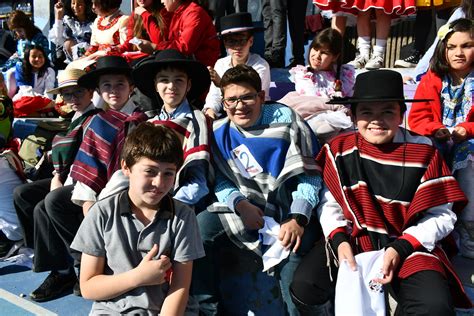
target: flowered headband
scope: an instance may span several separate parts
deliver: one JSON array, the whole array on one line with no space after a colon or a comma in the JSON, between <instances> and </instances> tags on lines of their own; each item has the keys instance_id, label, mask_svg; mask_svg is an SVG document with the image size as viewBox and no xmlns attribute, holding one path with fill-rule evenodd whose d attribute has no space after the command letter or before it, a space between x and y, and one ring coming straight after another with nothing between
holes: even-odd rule
<instances>
[{"instance_id":1,"label":"flowered headband","mask_svg":"<svg viewBox=\"0 0 474 316\"><path fill-rule=\"evenodd\" d=\"M452 32L453 32L453 30L450 25L449 23L445 23L438 31L437 36L440 41L443 41L446 37L446 36Z\"/></svg>"}]
</instances>

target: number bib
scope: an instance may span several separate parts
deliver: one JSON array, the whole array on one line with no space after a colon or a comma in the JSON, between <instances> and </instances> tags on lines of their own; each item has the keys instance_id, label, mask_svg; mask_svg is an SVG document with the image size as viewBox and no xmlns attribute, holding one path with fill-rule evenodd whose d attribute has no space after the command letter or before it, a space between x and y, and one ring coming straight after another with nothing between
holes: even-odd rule
<instances>
[{"instance_id":1,"label":"number bib","mask_svg":"<svg viewBox=\"0 0 474 316\"><path fill-rule=\"evenodd\" d=\"M253 177L258 174L263 172L262 168L255 159L245 144L242 144L232 150L234 158L233 159L235 163L239 169L242 176L249 179Z\"/></svg>"}]
</instances>

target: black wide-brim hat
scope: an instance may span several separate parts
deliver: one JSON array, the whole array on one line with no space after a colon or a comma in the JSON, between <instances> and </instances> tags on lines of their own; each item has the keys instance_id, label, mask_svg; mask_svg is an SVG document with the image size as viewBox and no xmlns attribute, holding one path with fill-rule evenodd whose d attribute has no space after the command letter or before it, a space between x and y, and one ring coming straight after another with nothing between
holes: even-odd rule
<instances>
[{"instance_id":1,"label":"black wide-brim hat","mask_svg":"<svg viewBox=\"0 0 474 316\"><path fill-rule=\"evenodd\" d=\"M106 74L123 74L131 78L132 69L128 63L123 57L117 56L106 56L98 58L96 64L96 68L79 78L78 83L81 86L89 88L96 88L98 85L98 81L100 76Z\"/></svg>"},{"instance_id":2,"label":"black wide-brim hat","mask_svg":"<svg viewBox=\"0 0 474 316\"><path fill-rule=\"evenodd\" d=\"M175 65L179 68L184 68L188 75L188 78L191 79L191 87L187 94L187 99L192 100L198 98L209 89L211 82L209 71L205 65L193 59L187 57L176 50L172 49L168 49L159 52L155 55L147 58L138 63L132 71L132 76L135 84L142 93L151 98L160 97L155 86L155 77L159 70L166 67L171 67Z\"/></svg>"},{"instance_id":3,"label":"black wide-brim hat","mask_svg":"<svg viewBox=\"0 0 474 316\"><path fill-rule=\"evenodd\" d=\"M383 70L371 70L357 75L354 88L354 92L353 97L335 98L326 103L329 104L355 104L365 102L389 102L393 101L402 102L421 102L432 101L429 99L405 99L403 87L403 79L400 73L395 71L382 69Z\"/></svg>"},{"instance_id":4,"label":"black wide-brim hat","mask_svg":"<svg viewBox=\"0 0 474 316\"><path fill-rule=\"evenodd\" d=\"M250 13L246 12L236 13L227 15L220 18L220 29L219 36L241 32L248 31L256 32L263 31L263 27L255 27L252 21L252 17Z\"/></svg>"}]
</instances>

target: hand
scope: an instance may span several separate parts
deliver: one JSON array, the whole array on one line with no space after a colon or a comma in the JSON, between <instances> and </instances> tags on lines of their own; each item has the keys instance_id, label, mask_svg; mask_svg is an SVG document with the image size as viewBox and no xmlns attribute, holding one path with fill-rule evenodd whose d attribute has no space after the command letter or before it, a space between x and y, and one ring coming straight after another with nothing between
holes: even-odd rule
<instances>
[{"instance_id":1,"label":"hand","mask_svg":"<svg viewBox=\"0 0 474 316\"><path fill-rule=\"evenodd\" d=\"M154 54L153 53L155 50L156 45L150 41L142 39L140 39L141 42L137 45L136 45L138 49L139 50L144 53L150 54Z\"/></svg>"},{"instance_id":2,"label":"hand","mask_svg":"<svg viewBox=\"0 0 474 316\"><path fill-rule=\"evenodd\" d=\"M390 283L393 279L395 271L400 262L400 257L398 253L394 248L390 247L388 247L385 252L384 255L383 262L382 271L381 271L384 276L383 278L378 278L373 281L375 281L382 284L386 284Z\"/></svg>"},{"instance_id":3,"label":"hand","mask_svg":"<svg viewBox=\"0 0 474 316\"><path fill-rule=\"evenodd\" d=\"M147 11L144 7L140 6L138 6L134 9L134 13L140 16L141 16L142 13Z\"/></svg>"},{"instance_id":4,"label":"hand","mask_svg":"<svg viewBox=\"0 0 474 316\"><path fill-rule=\"evenodd\" d=\"M451 135L452 138L455 143L458 143L464 141L467 137L467 132L465 128L461 126L455 126Z\"/></svg>"},{"instance_id":5,"label":"hand","mask_svg":"<svg viewBox=\"0 0 474 316\"><path fill-rule=\"evenodd\" d=\"M50 187L50 191L52 191L63 186L63 184L60 180L59 174L55 174L52 179L51 182Z\"/></svg>"},{"instance_id":6,"label":"hand","mask_svg":"<svg viewBox=\"0 0 474 316\"><path fill-rule=\"evenodd\" d=\"M304 228L297 224L296 219L292 219L287 221L281 225L279 235L278 237L281 242L282 246L288 249L293 245L293 252L295 253L301 245L301 239L304 232Z\"/></svg>"},{"instance_id":7,"label":"hand","mask_svg":"<svg viewBox=\"0 0 474 316\"><path fill-rule=\"evenodd\" d=\"M240 215L245 227L250 230L256 230L261 228L264 226L264 222L263 218L264 214L262 210L256 206L252 204L247 200L243 200L238 202L236 206L236 210Z\"/></svg>"},{"instance_id":8,"label":"hand","mask_svg":"<svg viewBox=\"0 0 474 316\"><path fill-rule=\"evenodd\" d=\"M216 120L217 119L217 115L213 109L209 108L207 108L204 113L205 115L206 116L213 120Z\"/></svg>"},{"instance_id":9,"label":"hand","mask_svg":"<svg viewBox=\"0 0 474 316\"><path fill-rule=\"evenodd\" d=\"M154 244L152 248L145 256L137 267L135 268L136 272L136 280L139 284L139 286L156 285L164 283L165 279L166 273L172 266L170 259L166 255L161 255L159 259L153 259L158 253L158 245Z\"/></svg>"},{"instance_id":10,"label":"hand","mask_svg":"<svg viewBox=\"0 0 474 316\"><path fill-rule=\"evenodd\" d=\"M214 84L216 87L220 87L220 84L221 78L214 69L214 68L209 66L207 67L210 75L211 80Z\"/></svg>"},{"instance_id":11,"label":"hand","mask_svg":"<svg viewBox=\"0 0 474 316\"><path fill-rule=\"evenodd\" d=\"M54 5L54 9L55 19L58 20L62 20L64 16L64 5L61 0L60 0Z\"/></svg>"},{"instance_id":12,"label":"hand","mask_svg":"<svg viewBox=\"0 0 474 316\"><path fill-rule=\"evenodd\" d=\"M443 127L443 128L438 129L435 133L434 136L437 141L444 142L449 140L451 136L451 135L448 129Z\"/></svg>"},{"instance_id":13,"label":"hand","mask_svg":"<svg viewBox=\"0 0 474 316\"><path fill-rule=\"evenodd\" d=\"M107 55L107 52L104 50L99 50L95 52L84 58L87 58L89 60L97 60L99 58Z\"/></svg>"},{"instance_id":14,"label":"hand","mask_svg":"<svg viewBox=\"0 0 474 316\"><path fill-rule=\"evenodd\" d=\"M338 253L338 260L341 265L342 260L347 260L347 262L352 271L357 271L357 265L350 244L347 242L342 242L338 247L337 251Z\"/></svg>"}]
</instances>

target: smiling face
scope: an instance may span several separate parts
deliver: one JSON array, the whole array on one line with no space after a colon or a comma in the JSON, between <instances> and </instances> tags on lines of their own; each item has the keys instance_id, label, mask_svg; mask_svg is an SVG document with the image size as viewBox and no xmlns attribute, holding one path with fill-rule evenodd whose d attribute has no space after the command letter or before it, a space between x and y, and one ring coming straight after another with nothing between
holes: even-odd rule
<instances>
[{"instance_id":1,"label":"smiling face","mask_svg":"<svg viewBox=\"0 0 474 316\"><path fill-rule=\"evenodd\" d=\"M469 32L454 32L448 40L446 47L446 58L451 71L460 78L463 78L472 71L473 64L474 60L474 39L471 37Z\"/></svg>"},{"instance_id":2,"label":"smiling face","mask_svg":"<svg viewBox=\"0 0 474 316\"><path fill-rule=\"evenodd\" d=\"M129 189L128 193L130 198L134 205L141 209L156 210L157 207L162 198L173 188L177 169L175 164L171 163L155 161L142 156L130 169L122 160L122 170L125 176L129 177Z\"/></svg>"},{"instance_id":3,"label":"smiling face","mask_svg":"<svg viewBox=\"0 0 474 316\"><path fill-rule=\"evenodd\" d=\"M370 102L357 104L354 116L355 123L361 136L370 143L375 144L381 144L388 143L392 141L402 121L402 115L399 102L392 101L390 102Z\"/></svg>"},{"instance_id":4,"label":"smiling face","mask_svg":"<svg viewBox=\"0 0 474 316\"><path fill-rule=\"evenodd\" d=\"M264 91L259 92L249 85L244 83L240 83L238 84L229 84L223 88L224 108L230 120L239 126L244 128L253 126L259 118L261 113L265 95ZM226 100L234 100L237 99L234 109L226 105ZM242 100L243 97L247 100Z\"/></svg>"},{"instance_id":5,"label":"smiling face","mask_svg":"<svg viewBox=\"0 0 474 316\"><path fill-rule=\"evenodd\" d=\"M174 12L178 8L181 3L181 1L177 0L161 0L161 2L164 6L167 11L170 12Z\"/></svg>"},{"instance_id":6,"label":"smiling face","mask_svg":"<svg viewBox=\"0 0 474 316\"><path fill-rule=\"evenodd\" d=\"M164 103L165 110L168 112L172 112L175 109L182 103L191 87L191 81L188 77L187 73L183 71L176 69L169 68L158 71L155 77L155 87L157 92L158 92Z\"/></svg>"},{"instance_id":7,"label":"smiling face","mask_svg":"<svg viewBox=\"0 0 474 316\"><path fill-rule=\"evenodd\" d=\"M115 110L120 111L127 102L129 97L133 90L133 86L126 75L118 74L112 74L108 75L101 75L99 79L99 84L98 86L100 94L104 100L111 108Z\"/></svg>"},{"instance_id":8,"label":"smiling face","mask_svg":"<svg viewBox=\"0 0 474 316\"><path fill-rule=\"evenodd\" d=\"M71 3L71 7L72 11L77 18L81 21L85 19L86 15L85 13L86 7L84 0L72 0Z\"/></svg>"},{"instance_id":9,"label":"smiling face","mask_svg":"<svg viewBox=\"0 0 474 316\"><path fill-rule=\"evenodd\" d=\"M309 59L310 65L314 70L320 70L324 71L331 70L332 66L337 62L338 56L331 53L327 47L322 46L318 48L311 48L309 55Z\"/></svg>"},{"instance_id":10,"label":"smiling face","mask_svg":"<svg viewBox=\"0 0 474 316\"><path fill-rule=\"evenodd\" d=\"M45 58L42 51L41 51L37 49L32 49L30 50L29 59L29 63L31 64L33 71L39 71L43 66L45 63Z\"/></svg>"}]
</instances>

